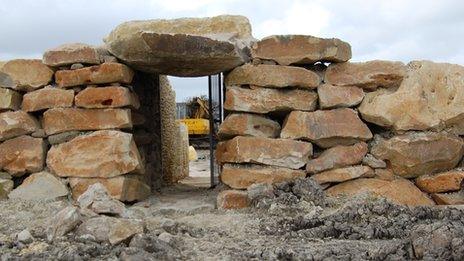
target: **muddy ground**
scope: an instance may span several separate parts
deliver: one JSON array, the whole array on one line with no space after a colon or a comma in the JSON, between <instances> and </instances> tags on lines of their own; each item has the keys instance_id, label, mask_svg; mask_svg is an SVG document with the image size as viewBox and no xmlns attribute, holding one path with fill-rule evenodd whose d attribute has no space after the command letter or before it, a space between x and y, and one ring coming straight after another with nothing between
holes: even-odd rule
<instances>
[{"instance_id":1,"label":"muddy ground","mask_svg":"<svg viewBox=\"0 0 464 261\"><path fill-rule=\"evenodd\" d=\"M264 186L258 186L249 192L254 199L252 208L238 211L224 211L215 209L215 197L221 188L210 189L181 184L164 190L147 200L128 207L131 218L143 219L145 226L144 233L136 236L130 241L112 247L109 243L97 243L85 237L77 237L73 232L51 243L46 240L46 224L54 214L70 203L66 201L50 202L29 202L8 200L0 202L0 260L324 260L403 260L414 259L437 260L464 260L464 210L455 207L439 208L422 207L410 209L364 195L347 201L326 198L321 188L309 178L291 183L281 184L272 190ZM32 242L22 243L16 240L16 234L26 228L34 238Z\"/></svg>"}]
</instances>

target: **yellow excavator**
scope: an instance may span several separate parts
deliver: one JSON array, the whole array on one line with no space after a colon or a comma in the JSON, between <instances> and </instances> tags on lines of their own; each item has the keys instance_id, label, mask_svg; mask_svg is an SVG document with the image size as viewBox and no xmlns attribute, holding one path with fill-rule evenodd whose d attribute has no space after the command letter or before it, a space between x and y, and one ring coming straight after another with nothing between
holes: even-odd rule
<instances>
[{"instance_id":1,"label":"yellow excavator","mask_svg":"<svg viewBox=\"0 0 464 261\"><path fill-rule=\"evenodd\" d=\"M187 125L190 143L195 147L200 148L207 147L208 145L209 133L210 129L208 101L206 97L193 97L182 103L177 103L177 117L179 121Z\"/></svg>"}]
</instances>

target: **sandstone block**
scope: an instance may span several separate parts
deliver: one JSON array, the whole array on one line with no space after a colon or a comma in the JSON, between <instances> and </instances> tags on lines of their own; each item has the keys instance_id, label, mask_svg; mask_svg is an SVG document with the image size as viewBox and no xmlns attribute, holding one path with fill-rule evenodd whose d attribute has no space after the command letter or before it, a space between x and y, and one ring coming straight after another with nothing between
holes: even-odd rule
<instances>
[{"instance_id":1,"label":"sandstone block","mask_svg":"<svg viewBox=\"0 0 464 261\"><path fill-rule=\"evenodd\" d=\"M56 238L64 236L68 233L72 231L81 221L81 215L78 208L74 206L68 206L60 211L51 219L47 228L47 240L52 241Z\"/></svg>"},{"instance_id":2,"label":"sandstone block","mask_svg":"<svg viewBox=\"0 0 464 261\"><path fill-rule=\"evenodd\" d=\"M387 166L385 161L378 159L371 154L366 154L362 161L362 163L365 165L369 166L373 168L386 168Z\"/></svg>"},{"instance_id":3,"label":"sandstone block","mask_svg":"<svg viewBox=\"0 0 464 261\"><path fill-rule=\"evenodd\" d=\"M222 209L226 210L233 209L239 209L246 208L250 206L250 201L248 198L247 192L246 191L234 190L226 190L219 193L217 199L217 205L218 209Z\"/></svg>"},{"instance_id":4,"label":"sandstone block","mask_svg":"<svg viewBox=\"0 0 464 261\"><path fill-rule=\"evenodd\" d=\"M38 172L40 173L35 173L26 178L21 185L12 191L9 195L10 199L37 200L52 200L68 196L68 190L66 186L60 179L53 175L47 172Z\"/></svg>"},{"instance_id":5,"label":"sandstone block","mask_svg":"<svg viewBox=\"0 0 464 261\"><path fill-rule=\"evenodd\" d=\"M0 141L16 137L21 135L30 134L41 128L38 122L34 117L27 113L23 111L9 111L7 112L0 113Z\"/></svg>"},{"instance_id":6,"label":"sandstone block","mask_svg":"<svg viewBox=\"0 0 464 261\"><path fill-rule=\"evenodd\" d=\"M0 168L6 171L13 176L23 176L26 172L31 173L41 171L44 167L46 148L44 141L40 138L33 138L29 136L21 136L5 141L0 144Z\"/></svg>"},{"instance_id":7,"label":"sandstone block","mask_svg":"<svg viewBox=\"0 0 464 261\"><path fill-rule=\"evenodd\" d=\"M338 183L359 178L365 178L374 177L374 171L370 167L366 166L359 165L357 166L353 166L341 168L334 169L326 171L316 174L310 177L320 184L329 183Z\"/></svg>"},{"instance_id":8,"label":"sandstone block","mask_svg":"<svg viewBox=\"0 0 464 261\"><path fill-rule=\"evenodd\" d=\"M313 64L320 61L327 62L347 62L351 57L351 46L347 43L335 38L327 39L319 38L307 35L273 35L265 38L255 43L252 47L251 52L253 59L257 58L259 59L276 61L279 65L302 64Z\"/></svg>"},{"instance_id":9,"label":"sandstone block","mask_svg":"<svg viewBox=\"0 0 464 261\"><path fill-rule=\"evenodd\" d=\"M86 108L108 108L125 107L127 106L136 109L140 108L140 103L138 98L135 93L131 92L128 88L117 86L112 86L108 87L88 87L77 94L75 98L75 102L76 106Z\"/></svg>"},{"instance_id":10,"label":"sandstone block","mask_svg":"<svg viewBox=\"0 0 464 261\"><path fill-rule=\"evenodd\" d=\"M111 196L115 199L126 202L131 202L143 200L147 198L150 195L151 191L149 186L143 182L138 177L131 175L124 175L111 178L71 178L69 180L73 198L76 199L86 191L87 191L88 187L92 185L97 183L101 183L108 191Z\"/></svg>"},{"instance_id":11,"label":"sandstone block","mask_svg":"<svg viewBox=\"0 0 464 261\"><path fill-rule=\"evenodd\" d=\"M422 190L429 193L437 193L453 191L457 191L464 187L464 171L456 170L441 173L434 175L425 175L418 177L415 181L416 185Z\"/></svg>"},{"instance_id":12,"label":"sandstone block","mask_svg":"<svg viewBox=\"0 0 464 261\"><path fill-rule=\"evenodd\" d=\"M270 87L281 88L285 87L316 88L321 82L321 78L315 73L304 68L290 66L268 65L260 64L262 65L256 65L246 64L236 68L229 73L225 79L226 86L253 85L265 87Z\"/></svg>"},{"instance_id":13,"label":"sandstone block","mask_svg":"<svg viewBox=\"0 0 464 261\"><path fill-rule=\"evenodd\" d=\"M348 107L352 107L356 106L361 103L364 97L364 93L363 89L353 86L338 86L327 84L323 84L317 88L319 103L320 108L324 109L333 108Z\"/></svg>"},{"instance_id":14,"label":"sandstone block","mask_svg":"<svg viewBox=\"0 0 464 261\"><path fill-rule=\"evenodd\" d=\"M112 224L116 223L118 220L117 218L108 216L100 215L101 216L92 217L83 221L78 227L75 232L76 236L80 237L86 235L91 235L93 240L101 243L109 241L109 235L111 228Z\"/></svg>"},{"instance_id":15,"label":"sandstone block","mask_svg":"<svg viewBox=\"0 0 464 261\"><path fill-rule=\"evenodd\" d=\"M141 220L127 219L117 219L111 226L108 236L108 240L113 246L122 242L126 242L132 238L136 234L142 234L144 231L143 223Z\"/></svg>"},{"instance_id":16,"label":"sandstone block","mask_svg":"<svg viewBox=\"0 0 464 261\"><path fill-rule=\"evenodd\" d=\"M77 137L68 142L54 146L48 151L47 160L47 165L52 172L61 177L102 177L107 178L116 176L135 171L142 171L143 168L139 152L136 146L132 135L124 132L109 130L97 131L90 134Z\"/></svg>"},{"instance_id":17,"label":"sandstone block","mask_svg":"<svg viewBox=\"0 0 464 261\"><path fill-rule=\"evenodd\" d=\"M418 189L413 183L406 179L400 178L390 181L373 178L360 178L338 184L326 190L327 196L338 197L345 196L350 197L364 193L368 193L380 197L385 198L395 203L410 206L428 206L435 205L434 201L427 197L427 195Z\"/></svg>"},{"instance_id":18,"label":"sandstone block","mask_svg":"<svg viewBox=\"0 0 464 261\"><path fill-rule=\"evenodd\" d=\"M225 164L222 170L221 175L221 179L223 183L229 186L234 189L246 189L253 184L263 183L270 184L275 184L300 178L304 178L306 175L304 171L300 170L296 170L278 167L268 167L257 165L247 165L229 164Z\"/></svg>"},{"instance_id":19,"label":"sandstone block","mask_svg":"<svg viewBox=\"0 0 464 261\"><path fill-rule=\"evenodd\" d=\"M24 111L28 112L32 112L51 108L66 107L72 107L74 99L74 90L65 90L57 88L47 87L42 89L36 90L32 92L26 93L23 97L22 105L21 106Z\"/></svg>"},{"instance_id":20,"label":"sandstone block","mask_svg":"<svg viewBox=\"0 0 464 261\"><path fill-rule=\"evenodd\" d=\"M391 181L397 178L394 174L390 169L374 169L374 173L376 178L388 181Z\"/></svg>"},{"instance_id":21,"label":"sandstone block","mask_svg":"<svg viewBox=\"0 0 464 261\"><path fill-rule=\"evenodd\" d=\"M17 59L6 62L0 70L1 71L9 76L13 82L12 86L2 86L5 87L10 87L16 90L27 91L31 91L46 85L52 80L53 72L50 68L43 64L41 60L35 59Z\"/></svg>"},{"instance_id":22,"label":"sandstone block","mask_svg":"<svg viewBox=\"0 0 464 261\"><path fill-rule=\"evenodd\" d=\"M365 141L372 138L372 134L368 127L360 120L356 111L346 108L337 109L311 112L294 111L290 113L285 122L281 134L281 138L300 139L312 141L322 148L332 147L338 145L351 145L361 141Z\"/></svg>"},{"instance_id":23,"label":"sandstone block","mask_svg":"<svg viewBox=\"0 0 464 261\"><path fill-rule=\"evenodd\" d=\"M406 67L403 63L398 62L374 60L374 61L355 63L346 63L332 64L327 68L325 76L325 81L330 84L340 86L356 86L368 90L374 90L379 87L388 88L394 88L399 86L406 75Z\"/></svg>"},{"instance_id":24,"label":"sandstone block","mask_svg":"<svg viewBox=\"0 0 464 261\"><path fill-rule=\"evenodd\" d=\"M21 94L13 90L5 88L0 88L0 112L6 110L18 110L20 109L22 97Z\"/></svg>"},{"instance_id":25,"label":"sandstone block","mask_svg":"<svg viewBox=\"0 0 464 261\"><path fill-rule=\"evenodd\" d=\"M63 132L61 133L48 136L47 139L50 145L54 145L67 142L71 140L80 135L85 134L85 132L75 131L69 131L67 132Z\"/></svg>"},{"instance_id":26,"label":"sandstone block","mask_svg":"<svg viewBox=\"0 0 464 261\"><path fill-rule=\"evenodd\" d=\"M247 18L242 16L221 15L216 17L200 18L185 18L170 20L159 20L133 21L124 23L115 28L105 40L110 52L117 57L139 70L151 73L189 77L211 75L230 70L244 63L249 60L245 48L253 38L251 34L251 26Z\"/></svg>"},{"instance_id":27,"label":"sandstone block","mask_svg":"<svg viewBox=\"0 0 464 261\"><path fill-rule=\"evenodd\" d=\"M279 112L281 111L286 112L295 110L306 111L311 111L315 110L317 103L317 94L311 91L298 89L293 90L264 88L257 87L252 89L249 89L233 86L227 88L226 95L226 100L224 104L224 109L231 111L250 112L265 114L271 112Z\"/></svg>"},{"instance_id":28,"label":"sandstone block","mask_svg":"<svg viewBox=\"0 0 464 261\"><path fill-rule=\"evenodd\" d=\"M55 73L55 79L58 86L62 88L76 86L94 84L103 84L117 82L128 84L132 82L132 80L134 73L130 68L123 64L117 63L104 63L102 64L75 70L60 70Z\"/></svg>"},{"instance_id":29,"label":"sandstone block","mask_svg":"<svg viewBox=\"0 0 464 261\"><path fill-rule=\"evenodd\" d=\"M298 169L306 165L312 153L312 147L311 143L284 139L276 139L252 137L244 137L238 136L230 140L219 143L216 150L216 159L220 164L229 163L254 163L289 168L294 169Z\"/></svg>"},{"instance_id":30,"label":"sandstone block","mask_svg":"<svg viewBox=\"0 0 464 261\"><path fill-rule=\"evenodd\" d=\"M464 193L461 189L461 191L449 193L435 193L431 194L432 197L435 202L439 205L464 205Z\"/></svg>"},{"instance_id":31,"label":"sandstone block","mask_svg":"<svg viewBox=\"0 0 464 261\"><path fill-rule=\"evenodd\" d=\"M306 166L306 171L309 173L316 173L324 171L331 169L344 167L358 164L362 161L368 150L367 143L362 142L349 146L337 146L330 148L326 150L320 155L317 158L309 160L308 164Z\"/></svg>"},{"instance_id":32,"label":"sandstone block","mask_svg":"<svg viewBox=\"0 0 464 261\"><path fill-rule=\"evenodd\" d=\"M427 61L415 61L408 64L408 69L407 76L402 82L398 89L394 90L383 90L381 89L366 95L359 108L360 113L363 119L369 122L382 126L396 130L426 130L428 129L439 130L445 129L450 130L459 135L464 134L464 124L462 120L464 116L464 107L461 105L464 100L464 66L442 63L435 63Z\"/></svg>"},{"instance_id":33,"label":"sandstone block","mask_svg":"<svg viewBox=\"0 0 464 261\"><path fill-rule=\"evenodd\" d=\"M387 165L392 168L393 172L397 175L409 178L418 177L422 175L445 171L452 169L458 164L462 157L464 152L463 142L461 138L450 134L440 133L406 133L408 134L399 135L387 140L381 139L372 147L371 152L377 158L387 161Z\"/></svg>"},{"instance_id":34,"label":"sandstone block","mask_svg":"<svg viewBox=\"0 0 464 261\"><path fill-rule=\"evenodd\" d=\"M129 109L90 109L68 108L54 108L46 111L43 116L43 125L45 132L49 135L68 131L81 130L79 131L90 130L117 129L132 128L131 114Z\"/></svg>"},{"instance_id":35,"label":"sandstone block","mask_svg":"<svg viewBox=\"0 0 464 261\"><path fill-rule=\"evenodd\" d=\"M43 56L43 60L44 64L54 67L76 64L76 63L89 64L100 64L100 57L96 49L89 45L81 43L72 43L68 44L64 44L52 49L46 51Z\"/></svg>"},{"instance_id":36,"label":"sandstone block","mask_svg":"<svg viewBox=\"0 0 464 261\"><path fill-rule=\"evenodd\" d=\"M8 74L1 71L2 65L0 61L0 87L9 88L14 88L15 86L15 84L11 76Z\"/></svg>"},{"instance_id":37,"label":"sandstone block","mask_svg":"<svg viewBox=\"0 0 464 261\"><path fill-rule=\"evenodd\" d=\"M229 114L219 128L218 134L221 139L226 139L231 138L237 136L249 136L271 138L275 138L279 136L281 128L279 123L270 119L269 118L254 114L238 113L236 114Z\"/></svg>"}]
</instances>

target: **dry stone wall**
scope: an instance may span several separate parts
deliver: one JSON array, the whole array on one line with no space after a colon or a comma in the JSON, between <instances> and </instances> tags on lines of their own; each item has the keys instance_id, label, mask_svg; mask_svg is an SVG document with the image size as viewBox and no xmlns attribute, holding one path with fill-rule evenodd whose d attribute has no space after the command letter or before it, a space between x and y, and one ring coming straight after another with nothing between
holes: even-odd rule
<instances>
[{"instance_id":1,"label":"dry stone wall","mask_svg":"<svg viewBox=\"0 0 464 261\"><path fill-rule=\"evenodd\" d=\"M303 177L310 177L324 187L328 195L338 197L366 193L387 198L396 203L409 205L464 204L463 189L464 172L460 169L464 150L462 120L464 116L461 100L464 92L464 66L420 61L415 61L406 65L400 62L384 61L350 62L351 48L349 44L338 39L323 39L310 36L282 36L271 36L256 42L251 48L251 62L233 69L226 76L226 100L224 106L229 113L219 131L220 143L216 152L217 161L222 165L221 181L232 189L218 195L218 206L224 208L243 208L250 203L244 190L255 184L263 183L274 184Z\"/></svg>"},{"instance_id":2,"label":"dry stone wall","mask_svg":"<svg viewBox=\"0 0 464 261\"><path fill-rule=\"evenodd\" d=\"M112 197L122 201L133 201L142 200L151 194L150 184L154 188L158 187L161 179L161 122L159 84L159 75L136 72L102 49L83 44L67 44L48 51L43 56L43 60L29 60L19 59L6 62L0 68L0 197L31 199L54 199L71 195L76 200L91 184L100 183L105 186Z\"/></svg>"}]
</instances>

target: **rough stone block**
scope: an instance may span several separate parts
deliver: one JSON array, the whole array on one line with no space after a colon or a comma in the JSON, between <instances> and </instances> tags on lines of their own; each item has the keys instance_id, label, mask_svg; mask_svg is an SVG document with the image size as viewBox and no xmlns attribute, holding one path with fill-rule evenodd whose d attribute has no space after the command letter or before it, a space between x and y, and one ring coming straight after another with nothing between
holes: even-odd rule
<instances>
[{"instance_id":1,"label":"rough stone block","mask_svg":"<svg viewBox=\"0 0 464 261\"><path fill-rule=\"evenodd\" d=\"M434 175L425 175L418 177L415 181L416 184L420 189L429 193L437 193L454 191L458 191L464 187L464 171L459 170L450 171L441 173Z\"/></svg>"},{"instance_id":2,"label":"rough stone block","mask_svg":"<svg viewBox=\"0 0 464 261\"><path fill-rule=\"evenodd\" d=\"M374 177L374 171L370 167L366 166L359 165L357 166L353 166L341 168L334 169L326 171L316 174L310 177L320 184L329 183L338 183L359 178L365 178Z\"/></svg>"},{"instance_id":3,"label":"rough stone block","mask_svg":"<svg viewBox=\"0 0 464 261\"><path fill-rule=\"evenodd\" d=\"M270 184L275 184L279 183L293 180L299 178L303 178L307 175L304 171L300 170L296 170L278 167L268 167L257 165L248 165L228 164L224 164L221 174L221 181L232 188L237 189L246 189L253 184L263 183Z\"/></svg>"},{"instance_id":4,"label":"rough stone block","mask_svg":"<svg viewBox=\"0 0 464 261\"><path fill-rule=\"evenodd\" d=\"M328 170L330 169L346 167L347 166L359 164L363 159L363 157L367 154L368 148L367 144L363 142L355 144L351 146L341 146L341 145L330 148L326 150L320 155L317 158L309 160L306 166L306 171L309 173L316 173Z\"/></svg>"},{"instance_id":5,"label":"rough stone block","mask_svg":"<svg viewBox=\"0 0 464 261\"><path fill-rule=\"evenodd\" d=\"M129 109L90 109L68 108L54 108L46 111L43 116L43 125L45 132L49 135L68 131L79 130L83 131L86 130L92 130L132 128L131 114Z\"/></svg>"},{"instance_id":6,"label":"rough stone block","mask_svg":"<svg viewBox=\"0 0 464 261\"><path fill-rule=\"evenodd\" d=\"M52 172L61 177L102 177L107 178L116 176L131 172L143 172L143 166L139 152L136 146L132 135L124 132L108 130L97 131L90 134L77 137L68 142L54 146L48 151L47 160L47 165Z\"/></svg>"},{"instance_id":7,"label":"rough stone block","mask_svg":"<svg viewBox=\"0 0 464 261\"><path fill-rule=\"evenodd\" d=\"M439 205L464 205L464 193L461 189L461 191L449 193L435 193L431 194L432 197L435 202Z\"/></svg>"},{"instance_id":8,"label":"rough stone block","mask_svg":"<svg viewBox=\"0 0 464 261\"><path fill-rule=\"evenodd\" d=\"M18 110L20 109L22 97L21 94L13 90L5 88L0 88L0 112L6 110Z\"/></svg>"},{"instance_id":9,"label":"rough stone block","mask_svg":"<svg viewBox=\"0 0 464 261\"><path fill-rule=\"evenodd\" d=\"M50 68L43 64L41 60L35 59L15 59L7 62L1 67L0 71L8 75L12 82L11 86L2 86L5 87L10 87L16 90L27 91L31 91L46 85L52 80L53 72Z\"/></svg>"},{"instance_id":10,"label":"rough stone block","mask_svg":"<svg viewBox=\"0 0 464 261\"><path fill-rule=\"evenodd\" d=\"M12 191L9 195L10 199L37 200L53 200L66 197L69 193L69 192L66 186L61 180L61 179L47 172L40 172L32 174L23 181L21 185Z\"/></svg>"},{"instance_id":11,"label":"rough stone block","mask_svg":"<svg viewBox=\"0 0 464 261\"><path fill-rule=\"evenodd\" d=\"M225 139L232 138L236 136L249 136L271 138L275 138L279 136L281 128L279 123L270 119L269 118L254 114L240 113L231 114L226 117L224 121L219 128L218 134L221 139Z\"/></svg>"},{"instance_id":12,"label":"rough stone block","mask_svg":"<svg viewBox=\"0 0 464 261\"><path fill-rule=\"evenodd\" d=\"M97 49L92 46L86 44L80 43L72 43L68 44L64 44L52 49L46 51L43 56L43 60L44 64L55 67L76 64L76 63L89 64L100 64L100 56L97 51Z\"/></svg>"},{"instance_id":13,"label":"rough stone block","mask_svg":"<svg viewBox=\"0 0 464 261\"><path fill-rule=\"evenodd\" d=\"M392 168L393 172L397 175L408 178L418 177L422 175L445 171L452 169L459 163L464 153L463 140L459 137L450 134L442 133L408 133L393 137L387 140L381 138L372 146L371 153L376 157L383 160L388 161L388 166Z\"/></svg>"},{"instance_id":14,"label":"rough stone block","mask_svg":"<svg viewBox=\"0 0 464 261\"><path fill-rule=\"evenodd\" d=\"M281 65L300 64L313 64L320 61L327 62L347 62L351 57L351 46L347 43L335 38L327 39L319 38L307 35L277 35L267 37L255 43L251 49L252 59L256 58L266 60L272 60Z\"/></svg>"},{"instance_id":15,"label":"rough stone block","mask_svg":"<svg viewBox=\"0 0 464 261\"><path fill-rule=\"evenodd\" d=\"M244 137L238 136L230 140L219 143L216 150L216 159L220 164L227 163L255 163L288 168L294 169L298 169L306 165L312 153L312 147L311 143L284 139L276 139L253 137Z\"/></svg>"},{"instance_id":16,"label":"rough stone block","mask_svg":"<svg viewBox=\"0 0 464 261\"><path fill-rule=\"evenodd\" d=\"M355 63L347 63L331 64L327 69L325 75L325 81L330 84L340 86L356 86L368 90L374 90L379 87L388 88L394 88L399 86L406 75L406 66L401 62L385 61L376 60L372 61Z\"/></svg>"},{"instance_id":17,"label":"rough stone block","mask_svg":"<svg viewBox=\"0 0 464 261\"><path fill-rule=\"evenodd\" d=\"M311 112L294 111L290 113L285 122L281 134L281 138L300 139L312 141L322 148L326 148L341 145L351 145L361 141L365 141L372 138L372 134L367 125L360 120L356 111L346 108L337 109Z\"/></svg>"},{"instance_id":18,"label":"rough stone block","mask_svg":"<svg viewBox=\"0 0 464 261\"><path fill-rule=\"evenodd\" d=\"M326 194L329 196L338 197L352 197L359 194L368 193L378 197L386 198L394 203L411 206L428 206L435 205L434 201L429 198L426 194L416 187L413 183L406 179L398 178L391 181L383 180L375 178L360 178L338 184L326 190Z\"/></svg>"},{"instance_id":19,"label":"rough stone block","mask_svg":"<svg viewBox=\"0 0 464 261\"><path fill-rule=\"evenodd\" d=\"M0 168L6 171L13 176L21 176L28 172L28 173L39 172L44 168L46 148L44 141L40 138L35 138L28 136L21 136L5 141L0 144Z\"/></svg>"},{"instance_id":20,"label":"rough stone block","mask_svg":"<svg viewBox=\"0 0 464 261\"><path fill-rule=\"evenodd\" d=\"M138 98L135 93L131 92L128 88L117 86L111 86L109 87L88 87L83 90L77 94L75 98L75 102L76 106L86 108L107 108L126 107L130 107L136 109L140 108L140 103Z\"/></svg>"},{"instance_id":21,"label":"rough stone block","mask_svg":"<svg viewBox=\"0 0 464 261\"><path fill-rule=\"evenodd\" d=\"M87 191L88 187L92 185L97 183L101 183L108 191L111 197L118 200L126 202L130 202L144 200L151 194L150 187L146 184L139 178L133 175L124 175L111 178L70 178L69 182L72 192L72 196L75 200L86 191Z\"/></svg>"},{"instance_id":22,"label":"rough stone block","mask_svg":"<svg viewBox=\"0 0 464 261\"><path fill-rule=\"evenodd\" d=\"M235 86L227 87L226 96L226 100L224 104L224 109L231 111L250 112L265 114L271 112L287 112L295 110L306 111L311 111L315 110L317 103L317 94L311 91L298 89L278 89L255 87L257 88L248 89Z\"/></svg>"},{"instance_id":23,"label":"rough stone block","mask_svg":"<svg viewBox=\"0 0 464 261\"><path fill-rule=\"evenodd\" d=\"M58 86L62 88L76 86L94 84L103 84L117 82L128 84L132 82L132 80L134 73L130 68L123 64L117 63L102 63L104 64L73 70L60 70L55 73L55 79Z\"/></svg>"},{"instance_id":24,"label":"rough stone block","mask_svg":"<svg viewBox=\"0 0 464 261\"><path fill-rule=\"evenodd\" d=\"M36 90L32 92L26 93L23 97L22 105L21 106L23 111L32 112L51 108L66 107L72 107L74 100L74 90L65 90L51 87L47 87L42 89Z\"/></svg>"},{"instance_id":25,"label":"rough stone block","mask_svg":"<svg viewBox=\"0 0 464 261\"><path fill-rule=\"evenodd\" d=\"M217 199L217 205L218 209L228 210L231 209L239 209L246 208L250 206L250 200L248 199L248 195L246 191L234 190L226 190L219 193Z\"/></svg>"},{"instance_id":26,"label":"rough stone block","mask_svg":"<svg viewBox=\"0 0 464 261\"><path fill-rule=\"evenodd\" d=\"M320 108L324 109L335 108L348 107L352 107L356 106L361 103L364 97L364 93L363 89L353 86L338 86L327 84L323 84L317 88L319 103Z\"/></svg>"},{"instance_id":27,"label":"rough stone block","mask_svg":"<svg viewBox=\"0 0 464 261\"><path fill-rule=\"evenodd\" d=\"M227 86L242 85L253 85L265 87L269 87L282 88L286 87L315 88L321 83L321 78L316 73L301 67L270 65L255 65L247 64L236 68L227 75L225 82Z\"/></svg>"},{"instance_id":28,"label":"rough stone block","mask_svg":"<svg viewBox=\"0 0 464 261\"><path fill-rule=\"evenodd\" d=\"M0 113L0 141L16 137L21 135L30 134L41 128L38 122L34 117L27 113L23 111L9 111L7 112Z\"/></svg>"}]
</instances>

